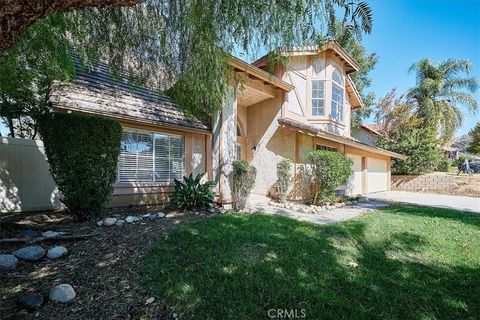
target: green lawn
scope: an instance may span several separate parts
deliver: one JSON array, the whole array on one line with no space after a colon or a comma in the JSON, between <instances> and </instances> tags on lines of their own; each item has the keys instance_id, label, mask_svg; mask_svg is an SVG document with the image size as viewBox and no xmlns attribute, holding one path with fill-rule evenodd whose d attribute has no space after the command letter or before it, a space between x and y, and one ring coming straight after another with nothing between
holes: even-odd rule
<instances>
[{"instance_id":1,"label":"green lawn","mask_svg":"<svg viewBox=\"0 0 480 320\"><path fill-rule=\"evenodd\" d=\"M398 205L373 212L356 220L337 225L319 226L295 221L287 218L258 215L223 215L180 228L154 246L144 261L142 275L145 286L157 297L166 300L175 311L187 319L268 319L268 309L297 309L297 316L303 308L307 319L474 319L480 317L480 215L447 210L402 205Z\"/></svg>"}]
</instances>

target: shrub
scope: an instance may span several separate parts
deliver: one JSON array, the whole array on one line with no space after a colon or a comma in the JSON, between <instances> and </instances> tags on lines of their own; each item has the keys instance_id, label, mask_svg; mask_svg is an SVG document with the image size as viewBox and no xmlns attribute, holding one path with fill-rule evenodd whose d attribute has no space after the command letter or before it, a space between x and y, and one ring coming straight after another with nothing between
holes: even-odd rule
<instances>
[{"instance_id":1,"label":"shrub","mask_svg":"<svg viewBox=\"0 0 480 320\"><path fill-rule=\"evenodd\" d=\"M451 165L451 162L449 158L445 156L443 156L440 160L437 166L436 170L440 172L449 172L449 169Z\"/></svg>"},{"instance_id":2,"label":"shrub","mask_svg":"<svg viewBox=\"0 0 480 320\"><path fill-rule=\"evenodd\" d=\"M236 209L240 210L245 208L248 197L255 183L256 173L256 168L249 165L246 161L242 160L237 160L233 162L234 175L233 178L233 186L235 194L236 205Z\"/></svg>"},{"instance_id":3,"label":"shrub","mask_svg":"<svg viewBox=\"0 0 480 320\"><path fill-rule=\"evenodd\" d=\"M39 120L39 130L44 142L45 150L50 166L50 171L59 189L62 193L62 201L69 212L74 213L79 220L100 214L113 190L112 185L116 178L116 171L119 154L122 129L121 125L116 121L101 117L76 114L56 113L42 116Z\"/></svg>"},{"instance_id":4,"label":"shrub","mask_svg":"<svg viewBox=\"0 0 480 320\"><path fill-rule=\"evenodd\" d=\"M210 189L215 185L215 181L208 181L201 184L201 180L206 173L202 173L195 176L195 177L191 174L187 177L183 177L183 182L176 179L174 180L175 184L175 190L171 197L170 202L176 207L183 210L202 209L210 208L214 200L214 194Z\"/></svg>"},{"instance_id":5,"label":"shrub","mask_svg":"<svg viewBox=\"0 0 480 320\"><path fill-rule=\"evenodd\" d=\"M291 180L292 176L291 172L291 168L292 162L287 159L283 159L277 163L277 190L281 204L286 202L287 193L292 181Z\"/></svg>"},{"instance_id":6,"label":"shrub","mask_svg":"<svg viewBox=\"0 0 480 320\"><path fill-rule=\"evenodd\" d=\"M345 155L339 152L322 150L310 151L306 156L312 166L313 184L314 190L312 190L313 199L312 202L316 205L323 202L333 201L335 198L335 190L340 186L346 184L352 172L353 161Z\"/></svg>"},{"instance_id":7,"label":"shrub","mask_svg":"<svg viewBox=\"0 0 480 320\"><path fill-rule=\"evenodd\" d=\"M381 138L377 140L376 145L390 151L396 152L407 156L407 160L392 159L392 174L397 174L401 175L408 174L421 174L433 172L437 167L443 156L443 154L439 147L436 139L432 132L424 128L406 127L399 131L395 143L386 138Z\"/></svg>"}]
</instances>

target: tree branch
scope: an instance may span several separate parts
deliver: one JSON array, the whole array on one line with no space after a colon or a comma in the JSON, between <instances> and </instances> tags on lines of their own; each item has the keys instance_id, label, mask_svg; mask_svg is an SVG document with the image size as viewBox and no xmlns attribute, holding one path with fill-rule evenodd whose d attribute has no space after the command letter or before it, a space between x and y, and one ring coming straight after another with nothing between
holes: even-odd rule
<instances>
[{"instance_id":1,"label":"tree branch","mask_svg":"<svg viewBox=\"0 0 480 320\"><path fill-rule=\"evenodd\" d=\"M23 31L37 20L56 12L63 12L90 7L124 7L133 6L143 2L145 0L28 0L3 0L0 9L0 51L4 51L13 45L20 36Z\"/></svg>"}]
</instances>

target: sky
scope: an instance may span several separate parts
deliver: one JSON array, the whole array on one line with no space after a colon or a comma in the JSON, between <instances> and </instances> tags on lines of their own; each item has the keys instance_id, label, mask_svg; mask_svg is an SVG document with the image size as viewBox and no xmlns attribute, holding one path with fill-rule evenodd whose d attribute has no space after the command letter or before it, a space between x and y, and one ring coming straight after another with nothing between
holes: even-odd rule
<instances>
[{"instance_id":1,"label":"sky","mask_svg":"<svg viewBox=\"0 0 480 320\"><path fill-rule=\"evenodd\" d=\"M371 34L363 37L363 43L368 51L375 52L379 55L379 61L375 68L370 74L372 81L371 90L379 97L383 96L396 86L398 93L402 93L415 85L415 73L408 73L409 67L416 61L423 58L429 58L435 61L442 61L450 58L461 59L469 59L473 65L472 75L480 80L480 0L368 0L373 12L373 29ZM480 110L475 114L470 113L464 108L465 116L464 123L456 135L466 134L480 119ZM480 105L480 91L475 96Z\"/></svg>"}]
</instances>

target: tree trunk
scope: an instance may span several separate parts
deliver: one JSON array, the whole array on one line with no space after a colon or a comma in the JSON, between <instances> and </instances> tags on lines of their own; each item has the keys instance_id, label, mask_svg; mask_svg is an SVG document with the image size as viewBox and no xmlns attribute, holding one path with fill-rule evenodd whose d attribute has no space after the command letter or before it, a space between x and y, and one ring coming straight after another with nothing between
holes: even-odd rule
<instances>
[{"instance_id":1,"label":"tree trunk","mask_svg":"<svg viewBox=\"0 0 480 320\"><path fill-rule=\"evenodd\" d=\"M0 51L3 51L12 46L24 30L37 20L56 12L64 12L89 7L122 7L133 6L142 2L145 0L27 0L0 0Z\"/></svg>"},{"instance_id":2,"label":"tree trunk","mask_svg":"<svg viewBox=\"0 0 480 320\"><path fill-rule=\"evenodd\" d=\"M10 132L10 136L11 138L15 138L15 133L13 119L10 117L6 117L7 119L7 124L9 128Z\"/></svg>"}]
</instances>

